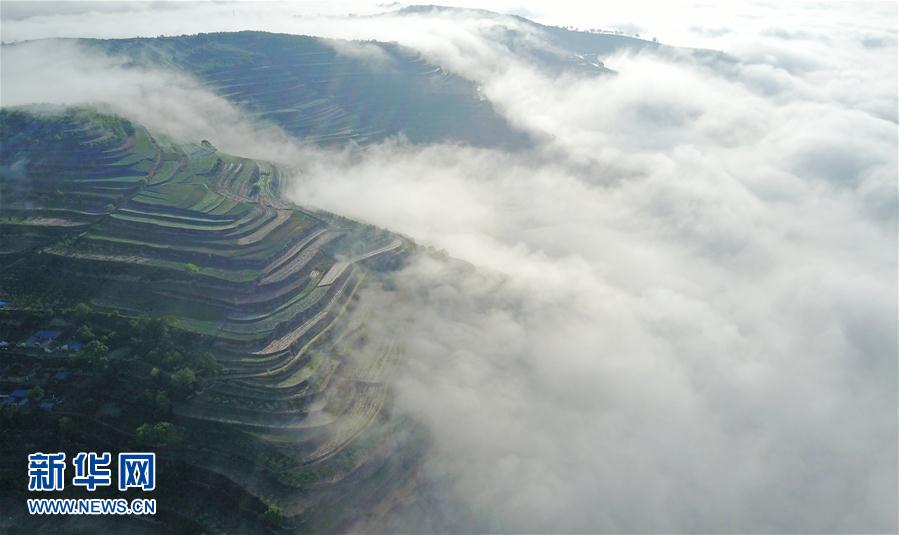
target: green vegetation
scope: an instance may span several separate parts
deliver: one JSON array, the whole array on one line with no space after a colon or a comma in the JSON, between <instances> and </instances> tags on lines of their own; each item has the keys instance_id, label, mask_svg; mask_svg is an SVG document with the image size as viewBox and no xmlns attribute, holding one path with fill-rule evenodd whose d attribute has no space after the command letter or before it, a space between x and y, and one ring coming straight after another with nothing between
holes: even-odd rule
<instances>
[{"instance_id":1,"label":"green vegetation","mask_svg":"<svg viewBox=\"0 0 899 535\"><path fill-rule=\"evenodd\" d=\"M191 73L220 95L240 105L262 120L273 122L298 137L321 144L363 143L382 140L401 133L414 142L460 142L483 146L525 147L529 141L479 96L476 84L439 68L411 50L394 44L382 43L377 45L389 60L389 68L373 68L369 60L338 53L335 46L320 38L246 31L188 36L110 40L79 40L83 45L151 67L166 67ZM247 189L234 189L246 195L266 195L270 182L260 168L259 182L254 182L252 168L244 168L238 175L241 181L249 179ZM202 143L197 147L210 152L215 148Z\"/></svg>"},{"instance_id":2,"label":"green vegetation","mask_svg":"<svg viewBox=\"0 0 899 535\"><path fill-rule=\"evenodd\" d=\"M162 447L176 445L180 440L180 434L174 425L169 422L160 422L153 424L143 424L137 428L136 433L137 442L144 446L155 447Z\"/></svg>"},{"instance_id":3,"label":"green vegetation","mask_svg":"<svg viewBox=\"0 0 899 535\"><path fill-rule=\"evenodd\" d=\"M223 154L207 144L177 144L122 119L84 109L65 109L49 115L4 109L0 111L0 195L4 211L0 223L0 299L8 303L0 312L0 339L11 343L0 358L0 394L26 388L28 403L0 404L0 458L12 460L0 465L0 498L23 499L22 461L29 451L98 451L142 449L158 452L160 474L183 473L185 482L160 488L159 500L168 510L157 519L170 530L232 532L285 529L332 530L352 520L357 490L335 503L329 489L365 489L364 473L402 470L387 458L384 439L371 428L388 396L382 379L392 359L389 347L372 354L364 373L352 365L346 346L367 336L354 315L357 291L386 266L401 262L404 246L349 265L331 282L322 278L340 258L353 258L378 249L393 237L385 232L324 213L314 213L283 202L277 195L279 170L272 164ZM226 496L210 492L210 488L229 489Z\"/></svg>"}]
</instances>

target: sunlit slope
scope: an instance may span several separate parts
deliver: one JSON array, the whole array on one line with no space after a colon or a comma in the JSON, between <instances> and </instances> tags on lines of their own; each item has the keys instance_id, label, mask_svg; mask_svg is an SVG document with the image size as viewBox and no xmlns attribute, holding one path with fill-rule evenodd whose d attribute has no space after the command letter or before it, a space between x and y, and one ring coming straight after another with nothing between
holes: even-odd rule
<instances>
[{"instance_id":1,"label":"sunlit slope","mask_svg":"<svg viewBox=\"0 0 899 535\"><path fill-rule=\"evenodd\" d=\"M611 71L596 64L619 52L638 52L645 49L654 50L669 48L652 40L620 33L604 32L599 29L579 30L541 24L521 16L504 14L487 10L433 5L418 5L405 7L397 11L374 16L375 18L397 16L409 18L409 23L414 24L412 17L421 16L456 17L461 19L476 18L502 26L504 31L495 33L490 37L507 48L515 55L531 64L557 74L562 72L595 75Z\"/></svg>"},{"instance_id":2,"label":"sunlit slope","mask_svg":"<svg viewBox=\"0 0 899 535\"><path fill-rule=\"evenodd\" d=\"M402 134L415 142L463 142L484 146L524 146L528 138L515 130L480 97L474 84L427 62L416 52L393 44L337 42L311 37L246 31L188 36L108 40L79 40L84 44L109 54L129 58L136 64L179 69L198 78L214 91L262 118L275 122L293 134L320 143L339 143L351 140L361 143L380 140L387 136Z\"/></svg>"},{"instance_id":3,"label":"sunlit slope","mask_svg":"<svg viewBox=\"0 0 899 535\"><path fill-rule=\"evenodd\" d=\"M358 291L381 270L400 260L409 244L402 238L325 213L311 212L280 201L276 195L283 171L266 162L223 154L207 143L177 144L125 120L86 110L69 110L40 115L20 110L1 110L0 115L0 292L14 315L26 316L48 306L64 311L78 303L89 303L100 323L161 318L170 338L185 336L214 359L198 369L200 387L174 406L171 418L183 430L185 447L160 449L170 460L226 478L254 499L283 508L288 525L334 527L352 516L360 498L353 490L386 483L370 474L393 474L397 460L388 458L373 427L387 398L385 379L397 352L390 340L362 354L367 317L355 309ZM116 342L113 336L108 352L115 369L127 370L106 388L84 394L97 402L129 406L130 393L155 384L150 368L165 376L192 362L190 356L162 356L160 347L144 347L133 341ZM128 430L147 418L134 407L114 416L68 408L72 416ZM228 505L206 503L214 498L199 489L190 501L165 504L186 518L206 517L198 512ZM228 531L236 526L210 515L208 529Z\"/></svg>"}]
</instances>

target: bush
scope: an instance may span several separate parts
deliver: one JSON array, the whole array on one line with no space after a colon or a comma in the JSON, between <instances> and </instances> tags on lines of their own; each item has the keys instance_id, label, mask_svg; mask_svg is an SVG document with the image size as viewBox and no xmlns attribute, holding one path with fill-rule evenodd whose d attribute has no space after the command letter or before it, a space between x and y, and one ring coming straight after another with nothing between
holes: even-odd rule
<instances>
[{"instance_id":1,"label":"bush","mask_svg":"<svg viewBox=\"0 0 899 535\"><path fill-rule=\"evenodd\" d=\"M98 370L105 369L109 363L107 355L108 347L98 340L92 340L81 351L77 353L74 359L74 363L83 370Z\"/></svg>"},{"instance_id":2,"label":"bush","mask_svg":"<svg viewBox=\"0 0 899 535\"><path fill-rule=\"evenodd\" d=\"M105 357L108 351L108 347L100 341L95 339L91 341L86 345L82 351L83 355L89 358L95 359Z\"/></svg>"},{"instance_id":3,"label":"bush","mask_svg":"<svg viewBox=\"0 0 899 535\"><path fill-rule=\"evenodd\" d=\"M155 402L156 408L159 412L164 414L168 412L171 408L171 403L167 394L164 390L161 390L156 393Z\"/></svg>"},{"instance_id":4,"label":"bush","mask_svg":"<svg viewBox=\"0 0 899 535\"><path fill-rule=\"evenodd\" d=\"M154 446L164 446L177 444L180 440L180 435L176 427L169 422L159 422L155 424L144 423L136 429L137 441L143 445Z\"/></svg>"},{"instance_id":5,"label":"bush","mask_svg":"<svg viewBox=\"0 0 899 535\"><path fill-rule=\"evenodd\" d=\"M264 520L270 524L274 526L280 526L283 524L284 518L282 510L278 506L274 505L269 505L267 509L263 515Z\"/></svg>"},{"instance_id":6,"label":"bush","mask_svg":"<svg viewBox=\"0 0 899 535\"><path fill-rule=\"evenodd\" d=\"M79 320L82 320L88 316L92 311L91 307L85 303L80 303L73 308L72 312L75 318Z\"/></svg>"},{"instance_id":7,"label":"bush","mask_svg":"<svg viewBox=\"0 0 899 535\"><path fill-rule=\"evenodd\" d=\"M173 388L176 394L182 399L187 397L195 391L197 384L197 379L194 371L190 368L184 368L172 375Z\"/></svg>"},{"instance_id":8,"label":"bush","mask_svg":"<svg viewBox=\"0 0 899 535\"><path fill-rule=\"evenodd\" d=\"M85 324L79 327L75 334L76 339L85 343L89 343L93 341L96 337L89 325Z\"/></svg>"}]
</instances>

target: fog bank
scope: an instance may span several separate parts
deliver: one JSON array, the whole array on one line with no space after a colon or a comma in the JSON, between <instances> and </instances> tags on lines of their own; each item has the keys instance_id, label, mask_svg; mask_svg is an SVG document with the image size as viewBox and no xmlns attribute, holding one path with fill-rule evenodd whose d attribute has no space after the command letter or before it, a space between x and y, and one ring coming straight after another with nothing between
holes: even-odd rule
<instances>
[{"instance_id":1,"label":"fog bank","mask_svg":"<svg viewBox=\"0 0 899 535\"><path fill-rule=\"evenodd\" d=\"M680 33L720 44L736 61L713 63L642 52L605 58L618 75L597 77L552 74L514 53L497 28L516 27L538 48L545 41L539 32L485 14L422 14L412 19L329 18L317 35L395 40L420 50L429 60L477 82L485 98L516 127L533 135L538 147L524 155L455 145L414 146L401 138L364 148L324 151L292 139L275 126L254 124L242 111L182 74L124 68L113 58L99 58L70 45L38 43L3 50L3 103L99 101L155 130L188 140L209 139L225 151L289 163L300 169L286 191L289 198L401 232L462 262L419 255L383 289L367 289L362 302L379 310L374 331L399 339L406 353L395 379L396 411L423 423L433 440L424 472L472 529L496 531L711 532L889 532L897 530L897 306L897 122L895 8L791 5L771 24L769 7L745 5L670 22ZM345 52L379 54L371 47Z\"/></svg>"}]
</instances>

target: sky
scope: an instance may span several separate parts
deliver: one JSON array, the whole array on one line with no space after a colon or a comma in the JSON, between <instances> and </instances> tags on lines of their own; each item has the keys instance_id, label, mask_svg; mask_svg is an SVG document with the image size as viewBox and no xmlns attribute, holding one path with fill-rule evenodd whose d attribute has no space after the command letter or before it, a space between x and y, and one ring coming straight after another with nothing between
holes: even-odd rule
<instances>
[{"instance_id":1,"label":"sky","mask_svg":"<svg viewBox=\"0 0 899 535\"><path fill-rule=\"evenodd\" d=\"M433 438L424 473L459 516L460 527L498 531L893 533L897 528L897 4L827 3L636 4L585 9L578 3L477 3L475 7L528 16L539 22L638 33L672 45L723 50L734 62L706 62L646 52L602 58L618 75L590 78L551 74L513 53L494 29L519 23L482 13L424 14L411 18L346 16L387 10L377 4L188 4L25 5L3 2L1 30L4 42L59 36L118 37L248 29L397 42L418 49L428 60L477 83L482 95L514 126L535 138L536 148L523 154L449 144L413 145L401 137L351 151L318 150L270 125L259 124L182 73L127 69L115 58L95 57L71 44L36 43L3 52L0 103L100 101L158 131L186 139L206 138L229 152L292 163L301 169L285 189L289 198L400 232L443 254L418 254L390 285L366 289L362 303L378 311L371 329L401 341L406 357L394 377L396 411L421 423ZM349 44L346 53L377 53Z\"/></svg>"}]
</instances>

